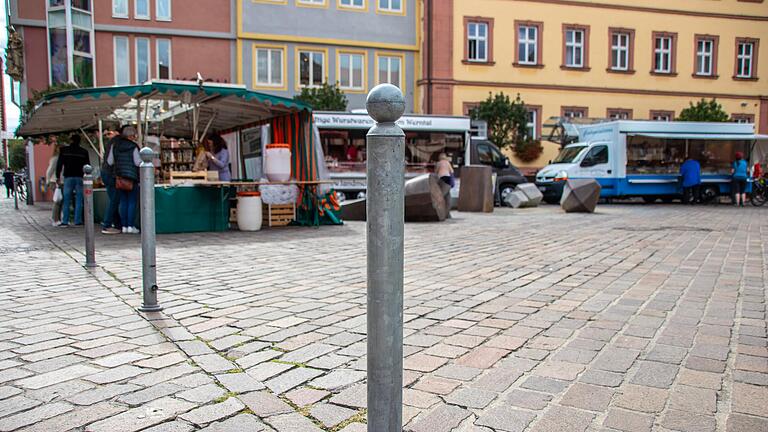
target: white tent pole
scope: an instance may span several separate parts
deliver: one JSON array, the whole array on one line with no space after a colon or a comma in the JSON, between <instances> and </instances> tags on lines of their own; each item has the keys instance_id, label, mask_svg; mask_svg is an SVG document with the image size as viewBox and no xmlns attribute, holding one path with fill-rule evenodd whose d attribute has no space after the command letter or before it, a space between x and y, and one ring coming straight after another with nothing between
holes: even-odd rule
<instances>
[{"instance_id":1,"label":"white tent pole","mask_svg":"<svg viewBox=\"0 0 768 432\"><path fill-rule=\"evenodd\" d=\"M86 132L81 128L80 127L80 131L86 139L91 147L97 154L100 158L102 157L98 150L95 146L93 142L88 136Z\"/></svg>"},{"instance_id":2,"label":"white tent pole","mask_svg":"<svg viewBox=\"0 0 768 432\"><path fill-rule=\"evenodd\" d=\"M103 131L103 123L101 119L98 120L99 138L99 154L103 161L104 157L104 152Z\"/></svg>"},{"instance_id":3,"label":"white tent pole","mask_svg":"<svg viewBox=\"0 0 768 432\"><path fill-rule=\"evenodd\" d=\"M140 100L137 100L137 124L138 144L140 148L143 148L143 139L141 113L141 104Z\"/></svg>"},{"instance_id":4,"label":"white tent pole","mask_svg":"<svg viewBox=\"0 0 768 432\"><path fill-rule=\"evenodd\" d=\"M203 132L202 136L204 139L212 123L216 117L216 113L214 113L211 118L208 122Z\"/></svg>"}]
</instances>

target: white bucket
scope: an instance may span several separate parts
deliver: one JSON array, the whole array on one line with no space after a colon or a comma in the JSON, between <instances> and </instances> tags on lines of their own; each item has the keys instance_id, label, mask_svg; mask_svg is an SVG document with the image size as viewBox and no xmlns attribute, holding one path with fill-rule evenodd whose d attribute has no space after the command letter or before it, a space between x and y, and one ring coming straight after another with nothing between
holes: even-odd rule
<instances>
[{"instance_id":1,"label":"white bucket","mask_svg":"<svg viewBox=\"0 0 768 432\"><path fill-rule=\"evenodd\" d=\"M285 182L290 180L291 176L291 153L290 146L286 144L273 143L266 146L265 161L265 173L268 179L272 182Z\"/></svg>"},{"instance_id":2,"label":"white bucket","mask_svg":"<svg viewBox=\"0 0 768 432\"><path fill-rule=\"evenodd\" d=\"M252 193L238 194L237 213L237 222L239 230L244 231L257 231L261 229L262 225L262 200L260 194L257 192L250 192Z\"/></svg>"}]
</instances>

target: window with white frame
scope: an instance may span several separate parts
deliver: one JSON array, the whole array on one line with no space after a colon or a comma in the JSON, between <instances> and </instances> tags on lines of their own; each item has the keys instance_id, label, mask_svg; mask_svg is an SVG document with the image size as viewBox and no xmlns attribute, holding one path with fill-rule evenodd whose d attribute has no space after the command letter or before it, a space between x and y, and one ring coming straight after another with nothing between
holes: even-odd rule
<instances>
[{"instance_id":1,"label":"window with white frame","mask_svg":"<svg viewBox=\"0 0 768 432\"><path fill-rule=\"evenodd\" d=\"M732 117L732 121L736 123L745 124L750 124L754 123L755 117L754 119L754 115L748 114L733 114Z\"/></svg>"},{"instance_id":2,"label":"window with white frame","mask_svg":"<svg viewBox=\"0 0 768 432\"><path fill-rule=\"evenodd\" d=\"M131 82L130 67L130 55L129 40L127 37L119 36L114 36L114 60L115 82L116 85L129 85Z\"/></svg>"},{"instance_id":3,"label":"window with white frame","mask_svg":"<svg viewBox=\"0 0 768 432\"><path fill-rule=\"evenodd\" d=\"M714 55L714 40L702 38L697 40L696 47L696 75L705 76L709 76L713 75Z\"/></svg>"},{"instance_id":4,"label":"window with white frame","mask_svg":"<svg viewBox=\"0 0 768 432\"><path fill-rule=\"evenodd\" d=\"M136 46L135 57L136 55L136 76L138 84L142 84L150 80L150 40L147 38L136 38L135 42Z\"/></svg>"},{"instance_id":5,"label":"window with white frame","mask_svg":"<svg viewBox=\"0 0 768 432\"><path fill-rule=\"evenodd\" d=\"M673 113L664 111L657 111L652 113L651 119L654 121L671 122L673 119Z\"/></svg>"},{"instance_id":6,"label":"window with white frame","mask_svg":"<svg viewBox=\"0 0 768 432\"><path fill-rule=\"evenodd\" d=\"M306 5L319 6L325 5L326 1L327 0L297 0L297 3L301 5L302 4Z\"/></svg>"},{"instance_id":7,"label":"window with white frame","mask_svg":"<svg viewBox=\"0 0 768 432\"><path fill-rule=\"evenodd\" d=\"M748 41L740 41L737 45L736 75L737 78L754 78L754 57L755 43Z\"/></svg>"},{"instance_id":8,"label":"window with white frame","mask_svg":"<svg viewBox=\"0 0 768 432\"><path fill-rule=\"evenodd\" d=\"M155 13L156 17L156 20L161 21L171 21L171 0L155 0L156 9Z\"/></svg>"},{"instance_id":9,"label":"window with white frame","mask_svg":"<svg viewBox=\"0 0 768 432\"><path fill-rule=\"evenodd\" d=\"M149 19L150 10L149 9L149 0L134 0L135 6L134 17L137 19Z\"/></svg>"},{"instance_id":10,"label":"window with white frame","mask_svg":"<svg viewBox=\"0 0 768 432\"><path fill-rule=\"evenodd\" d=\"M614 120L627 120L631 119L631 114L629 110L619 109L609 109L608 112L608 118Z\"/></svg>"},{"instance_id":11,"label":"window with white frame","mask_svg":"<svg viewBox=\"0 0 768 432\"><path fill-rule=\"evenodd\" d=\"M349 8L363 8L365 5L365 0L339 0L341 6Z\"/></svg>"},{"instance_id":12,"label":"window with white frame","mask_svg":"<svg viewBox=\"0 0 768 432\"><path fill-rule=\"evenodd\" d=\"M661 36L656 36L654 43L654 72L659 73L671 73L673 69L672 61L673 49L673 38L670 36L663 35Z\"/></svg>"},{"instance_id":13,"label":"window with white frame","mask_svg":"<svg viewBox=\"0 0 768 432\"><path fill-rule=\"evenodd\" d=\"M518 64L535 65L538 61L537 43L538 39L538 26L521 25L518 29Z\"/></svg>"},{"instance_id":14,"label":"window with white frame","mask_svg":"<svg viewBox=\"0 0 768 432\"><path fill-rule=\"evenodd\" d=\"M382 11L389 12L402 13L402 0L378 0L378 9Z\"/></svg>"},{"instance_id":15,"label":"window with white frame","mask_svg":"<svg viewBox=\"0 0 768 432\"><path fill-rule=\"evenodd\" d=\"M402 65L402 58L397 56L380 56L378 62L378 80L379 84L384 83L388 83L394 85L399 88L401 88Z\"/></svg>"},{"instance_id":16,"label":"window with white frame","mask_svg":"<svg viewBox=\"0 0 768 432\"><path fill-rule=\"evenodd\" d=\"M283 84L283 49L279 48L256 48L256 84L260 86L266 86L281 87Z\"/></svg>"},{"instance_id":17,"label":"window with white frame","mask_svg":"<svg viewBox=\"0 0 768 432\"><path fill-rule=\"evenodd\" d=\"M563 107L563 117L570 119L581 118L586 118L586 108L578 107Z\"/></svg>"},{"instance_id":18,"label":"window with white frame","mask_svg":"<svg viewBox=\"0 0 768 432\"><path fill-rule=\"evenodd\" d=\"M167 39L156 39L156 46L157 70L157 78L162 79L171 79L172 73L172 65L171 40Z\"/></svg>"},{"instance_id":19,"label":"window with white frame","mask_svg":"<svg viewBox=\"0 0 768 432\"><path fill-rule=\"evenodd\" d=\"M325 53L321 51L299 51L299 82L301 87L314 87L322 85L325 81Z\"/></svg>"},{"instance_id":20,"label":"window with white frame","mask_svg":"<svg viewBox=\"0 0 768 432\"><path fill-rule=\"evenodd\" d=\"M93 29L92 4L91 0L73 0L69 2L50 0L47 3L47 31L49 51L48 59L50 84L74 83L81 87L92 87L95 83L95 53Z\"/></svg>"},{"instance_id":21,"label":"window with white frame","mask_svg":"<svg viewBox=\"0 0 768 432\"><path fill-rule=\"evenodd\" d=\"M565 66L569 67L580 68L584 67L585 35L585 31L582 29L566 29L565 34Z\"/></svg>"},{"instance_id":22,"label":"window with white frame","mask_svg":"<svg viewBox=\"0 0 768 432\"><path fill-rule=\"evenodd\" d=\"M629 70L630 48L631 35L629 33L618 32L611 34L611 70L624 71Z\"/></svg>"},{"instance_id":23,"label":"window with white frame","mask_svg":"<svg viewBox=\"0 0 768 432\"><path fill-rule=\"evenodd\" d=\"M362 90L364 86L363 80L364 76L364 55L360 54L346 53L341 53L339 56L339 77L340 87L344 89L358 90Z\"/></svg>"},{"instance_id":24,"label":"window with white frame","mask_svg":"<svg viewBox=\"0 0 768 432\"><path fill-rule=\"evenodd\" d=\"M128 8L128 0L112 0L112 16L120 18L128 18L129 13Z\"/></svg>"},{"instance_id":25,"label":"window with white frame","mask_svg":"<svg viewBox=\"0 0 768 432\"><path fill-rule=\"evenodd\" d=\"M537 123L538 111L535 109L528 109L528 120L526 126L526 137L530 139L534 140L538 139L537 132Z\"/></svg>"},{"instance_id":26,"label":"window with white frame","mask_svg":"<svg viewBox=\"0 0 768 432\"><path fill-rule=\"evenodd\" d=\"M488 24L484 22L467 22L467 41L468 45L467 58L468 61L481 62L488 62Z\"/></svg>"}]
</instances>

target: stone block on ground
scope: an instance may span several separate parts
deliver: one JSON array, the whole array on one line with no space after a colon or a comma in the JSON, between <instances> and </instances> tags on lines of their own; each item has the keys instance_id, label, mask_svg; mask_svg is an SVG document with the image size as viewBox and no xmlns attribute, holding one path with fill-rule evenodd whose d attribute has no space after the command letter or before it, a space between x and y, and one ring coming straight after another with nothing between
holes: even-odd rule
<instances>
[{"instance_id":1,"label":"stone block on ground","mask_svg":"<svg viewBox=\"0 0 768 432\"><path fill-rule=\"evenodd\" d=\"M590 213L594 212L600 196L601 188L600 184L593 179L568 179L564 187L560 203L562 208L566 213L577 212L585 212Z\"/></svg>"}]
</instances>

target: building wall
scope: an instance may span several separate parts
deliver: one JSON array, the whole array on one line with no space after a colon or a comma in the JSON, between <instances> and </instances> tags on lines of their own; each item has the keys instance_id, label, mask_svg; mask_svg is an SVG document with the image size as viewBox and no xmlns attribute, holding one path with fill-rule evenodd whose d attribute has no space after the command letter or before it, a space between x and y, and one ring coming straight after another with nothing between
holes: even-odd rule
<instances>
[{"instance_id":1,"label":"building wall","mask_svg":"<svg viewBox=\"0 0 768 432\"><path fill-rule=\"evenodd\" d=\"M292 97L300 92L297 62L299 48L318 50L327 53L325 57L325 73L327 82L332 83L339 81L337 60L339 52L366 53L365 83L362 90L344 90L348 100L348 109L364 108L367 92L378 83L376 65L377 55L401 56L404 60L402 89L406 98L406 111L413 111L417 93L416 83L420 59L418 53L420 0L404 0L404 14L389 14L378 11L375 0L366 0L364 10L350 10L339 7L338 0L326 0L324 5L316 7L303 6L296 0L289 0L273 2L267 1L238 0L238 24L237 73L238 81L253 89L286 97ZM256 69L254 51L256 47L272 47L282 49L285 54L283 85L278 87L260 86L256 84L254 74Z\"/></svg>"},{"instance_id":2,"label":"building wall","mask_svg":"<svg viewBox=\"0 0 768 432\"><path fill-rule=\"evenodd\" d=\"M156 39L171 39L171 79L194 80L198 71L206 79L223 82L231 82L231 49L232 41L221 39L208 39L150 34L117 33L113 32L100 31L95 34L97 58L97 86L115 85L114 42L114 36L128 37L130 52L130 71L132 84L137 81L136 70L135 42L138 37L150 39L150 59L151 63L150 72L152 78L158 78L156 65L157 53Z\"/></svg>"},{"instance_id":3,"label":"building wall","mask_svg":"<svg viewBox=\"0 0 768 432\"><path fill-rule=\"evenodd\" d=\"M151 64L150 71L152 79L157 77L156 62L156 39L171 39L171 51L172 79L194 79L199 71L204 78L224 82L233 82L235 78L234 65L235 49L234 0L172 0L171 21L157 20L155 14L155 0L149 0L150 19L135 19L134 0L129 0L129 18L112 17L112 0L93 0L95 55L95 86L114 85L114 35L128 36L130 49L131 81L136 82L135 59L135 37L145 37L150 39ZM32 90L42 90L49 86L48 55L45 0L11 0L11 23L21 31L25 45L25 80L21 86L22 101L26 99Z\"/></svg>"},{"instance_id":4,"label":"building wall","mask_svg":"<svg viewBox=\"0 0 768 432\"><path fill-rule=\"evenodd\" d=\"M467 105L486 99L490 93L503 92L513 97L519 92L526 104L540 106L543 120L560 115L563 106L587 107L589 117L607 117L607 108L624 108L632 110L633 119L650 119L650 110L669 110L677 115L692 102L704 97L716 97L728 113L753 115L760 131L768 130L765 102L768 91L768 4L726 0L715 2L700 0L684 0L676 2L652 1L643 2L641 7L634 1L528 0L453 0L452 39L432 33L437 43L433 59L443 55L437 51L452 52L450 77L436 75L433 84L451 88L448 92L437 92L432 104L434 113L465 114ZM466 41L465 18L493 18L492 36L493 62L489 64L470 64L463 61ZM541 65L537 67L516 66L516 20L542 23ZM622 74L609 72L609 27L634 29L634 73ZM587 68L580 70L563 70L563 24L589 26ZM694 37L697 33L719 36L717 79L694 78ZM652 74L653 32L677 32L676 75L662 76ZM756 80L735 80L734 75L737 36L760 40ZM558 147L545 142L545 154L534 163L520 165L543 166L551 157ZM443 100L447 93L451 99L450 105ZM435 0L444 6L452 2Z\"/></svg>"}]
</instances>

